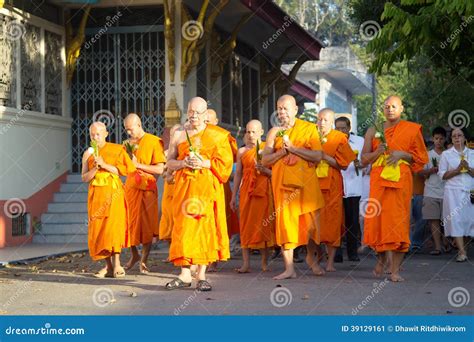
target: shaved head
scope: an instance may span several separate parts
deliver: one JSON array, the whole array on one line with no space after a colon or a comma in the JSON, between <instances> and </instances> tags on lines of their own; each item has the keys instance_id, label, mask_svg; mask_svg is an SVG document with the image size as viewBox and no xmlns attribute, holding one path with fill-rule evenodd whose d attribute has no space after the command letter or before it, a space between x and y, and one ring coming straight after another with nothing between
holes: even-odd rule
<instances>
[{"instance_id":1,"label":"shaved head","mask_svg":"<svg viewBox=\"0 0 474 342\"><path fill-rule=\"evenodd\" d=\"M212 109L208 109L207 112L207 119L206 123L208 123L214 125L218 125L218 120L216 111Z\"/></svg>"},{"instance_id":2,"label":"shaved head","mask_svg":"<svg viewBox=\"0 0 474 342\"><path fill-rule=\"evenodd\" d=\"M332 109L328 108L324 108L319 111L318 116L318 125L323 134L328 134L331 130L333 127L335 119L335 113Z\"/></svg>"},{"instance_id":3,"label":"shaved head","mask_svg":"<svg viewBox=\"0 0 474 342\"><path fill-rule=\"evenodd\" d=\"M402 113L404 109L401 98L399 96L395 95L390 95L392 96L388 96L384 102L384 114L386 119L390 122L395 123L399 121Z\"/></svg>"},{"instance_id":4,"label":"shaved head","mask_svg":"<svg viewBox=\"0 0 474 342\"><path fill-rule=\"evenodd\" d=\"M280 96L277 101L277 103L282 102L287 102L293 106L297 106L295 98L293 96L286 94L281 96Z\"/></svg>"},{"instance_id":5,"label":"shaved head","mask_svg":"<svg viewBox=\"0 0 474 342\"><path fill-rule=\"evenodd\" d=\"M290 95L283 95L278 99L277 104L277 116L279 123L281 127L290 127L294 125L295 120L298 109L295 98Z\"/></svg>"},{"instance_id":6,"label":"shaved head","mask_svg":"<svg viewBox=\"0 0 474 342\"><path fill-rule=\"evenodd\" d=\"M194 97L189 101L188 106L187 118L190 125L195 128L200 127L206 124L207 114L207 101L200 97Z\"/></svg>"},{"instance_id":7,"label":"shaved head","mask_svg":"<svg viewBox=\"0 0 474 342\"><path fill-rule=\"evenodd\" d=\"M102 130L107 131L107 127L106 126L103 122L99 121L95 121L97 122L93 122L90 126L89 129L90 133L93 129L96 130Z\"/></svg>"},{"instance_id":8,"label":"shaved head","mask_svg":"<svg viewBox=\"0 0 474 342\"><path fill-rule=\"evenodd\" d=\"M101 147L105 144L105 140L108 135L107 129L106 125L103 122L97 121L91 124L89 128L91 140L96 141L99 146Z\"/></svg>"},{"instance_id":9,"label":"shaved head","mask_svg":"<svg viewBox=\"0 0 474 342\"><path fill-rule=\"evenodd\" d=\"M144 131L142 127L142 123L140 118L137 114L133 113L129 113L124 120L124 128L132 143L137 143L138 140L144 135Z\"/></svg>"},{"instance_id":10,"label":"shaved head","mask_svg":"<svg viewBox=\"0 0 474 342\"><path fill-rule=\"evenodd\" d=\"M131 113L127 115L124 120L124 125L128 124L127 123L127 122L134 123L139 123L141 126L141 120L139 116L135 113Z\"/></svg>"},{"instance_id":11,"label":"shaved head","mask_svg":"<svg viewBox=\"0 0 474 342\"><path fill-rule=\"evenodd\" d=\"M252 120L248 122L246 126L247 130L251 128L258 129L263 129L262 124L259 120Z\"/></svg>"},{"instance_id":12,"label":"shaved head","mask_svg":"<svg viewBox=\"0 0 474 342\"><path fill-rule=\"evenodd\" d=\"M251 145L255 145L257 142L257 140L260 141L263 134L264 133L261 122L258 120L252 120L247 123L246 128L245 137L246 135L246 142L245 140L246 145L250 144Z\"/></svg>"}]
</instances>

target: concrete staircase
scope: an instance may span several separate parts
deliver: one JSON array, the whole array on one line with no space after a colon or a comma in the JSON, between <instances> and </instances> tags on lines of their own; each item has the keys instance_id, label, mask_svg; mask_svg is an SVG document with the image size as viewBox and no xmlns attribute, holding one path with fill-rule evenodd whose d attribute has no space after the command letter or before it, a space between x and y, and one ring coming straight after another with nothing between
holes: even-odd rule
<instances>
[{"instance_id":1,"label":"concrete staircase","mask_svg":"<svg viewBox=\"0 0 474 342\"><path fill-rule=\"evenodd\" d=\"M48 206L48 211L41 216L41 229L35 232L33 239L33 243L87 243L87 194L88 184L82 182L80 174L72 174L67 176L67 181L61 185L60 191L54 194L54 199Z\"/></svg>"}]
</instances>

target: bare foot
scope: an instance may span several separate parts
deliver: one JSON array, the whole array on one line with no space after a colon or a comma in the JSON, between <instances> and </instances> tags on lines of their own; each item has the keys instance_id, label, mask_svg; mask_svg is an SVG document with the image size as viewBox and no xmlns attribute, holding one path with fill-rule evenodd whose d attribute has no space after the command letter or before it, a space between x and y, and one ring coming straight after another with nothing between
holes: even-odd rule
<instances>
[{"instance_id":1,"label":"bare foot","mask_svg":"<svg viewBox=\"0 0 474 342\"><path fill-rule=\"evenodd\" d=\"M390 280L393 282L403 282L405 279L398 274L393 274L390 276Z\"/></svg>"},{"instance_id":2,"label":"bare foot","mask_svg":"<svg viewBox=\"0 0 474 342\"><path fill-rule=\"evenodd\" d=\"M209 264L209 265L207 269L207 272L211 272L212 273L217 272L217 262L216 262Z\"/></svg>"},{"instance_id":3,"label":"bare foot","mask_svg":"<svg viewBox=\"0 0 474 342\"><path fill-rule=\"evenodd\" d=\"M113 276L113 270L110 269L110 270L106 267L104 267L104 268L100 270L96 273L95 272L94 277L99 278L107 278L105 277L112 278Z\"/></svg>"},{"instance_id":4,"label":"bare foot","mask_svg":"<svg viewBox=\"0 0 474 342\"><path fill-rule=\"evenodd\" d=\"M273 280L293 279L296 278L296 273L294 271L290 272L291 271L286 271L282 273L281 274L274 277L273 276Z\"/></svg>"},{"instance_id":5,"label":"bare foot","mask_svg":"<svg viewBox=\"0 0 474 342\"><path fill-rule=\"evenodd\" d=\"M384 270L384 265L382 263L378 262L377 263L372 273L375 277L379 277L383 276Z\"/></svg>"},{"instance_id":6,"label":"bare foot","mask_svg":"<svg viewBox=\"0 0 474 342\"><path fill-rule=\"evenodd\" d=\"M329 264L327 264L326 267L326 272L335 272L336 270L334 266Z\"/></svg>"},{"instance_id":7,"label":"bare foot","mask_svg":"<svg viewBox=\"0 0 474 342\"><path fill-rule=\"evenodd\" d=\"M115 268L114 266L114 271L113 276L114 278L118 278L125 277L126 274L124 268L120 266L116 266Z\"/></svg>"},{"instance_id":8,"label":"bare foot","mask_svg":"<svg viewBox=\"0 0 474 342\"><path fill-rule=\"evenodd\" d=\"M137 255L137 256L132 255L130 259L124 267L127 271L133 268L135 264L139 261L140 261L140 256Z\"/></svg>"},{"instance_id":9,"label":"bare foot","mask_svg":"<svg viewBox=\"0 0 474 342\"><path fill-rule=\"evenodd\" d=\"M250 271L249 267L247 267L241 266L243 267L236 269L238 268L234 269L235 272L240 273L250 273Z\"/></svg>"},{"instance_id":10,"label":"bare foot","mask_svg":"<svg viewBox=\"0 0 474 342\"><path fill-rule=\"evenodd\" d=\"M325 274L325 272L318 263L314 261L314 258L311 258L308 254L306 257L306 261L308 265L312 270L313 273L318 276L321 276Z\"/></svg>"},{"instance_id":11,"label":"bare foot","mask_svg":"<svg viewBox=\"0 0 474 342\"><path fill-rule=\"evenodd\" d=\"M148 274L150 272L147 266L144 262L141 262L140 265L140 273L143 274Z\"/></svg>"},{"instance_id":12,"label":"bare foot","mask_svg":"<svg viewBox=\"0 0 474 342\"><path fill-rule=\"evenodd\" d=\"M261 271L264 272L270 272L271 270L268 266L264 265L266 266L262 266Z\"/></svg>"}]
</instances>

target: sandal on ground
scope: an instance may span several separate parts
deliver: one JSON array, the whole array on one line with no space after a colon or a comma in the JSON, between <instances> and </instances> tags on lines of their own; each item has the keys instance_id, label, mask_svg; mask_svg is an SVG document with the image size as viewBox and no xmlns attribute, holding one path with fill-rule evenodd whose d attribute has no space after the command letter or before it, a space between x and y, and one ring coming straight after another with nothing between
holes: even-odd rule
<instances>
[{"instance_id":1,"label":"sandal on ground","mask_svg":"<svg viewBox=\"0 0 474 342\"><path fill-rule=\"evenodd\" d=\"M126 274L124 269L121 270L117 271L116 270L113 274L113 277L116 278L121 278L125 277Z\"/></svg>"},{"instance_id":2,"label":"sandal on ground","mask_svg":"<svg viewBox=\"0 0 474 342\"><path fill-rule=\"evenodd\" d=\"M205 280L199 280L197 284L196 289L202 292L204 292L211 291L212 289L212 285L211 287L210 283Z\"/></svg>"},{"instance_id":3,"label":"sandal on ground","mask_svg":"<svg viewBox=\"0 0 474 342\"><path fill-rule=\"evenodd\" d=\"M104 268L94 274L94 277L99 278L113 278L113 271L109 270L108 270Z\"/></svg>"},{"instance_id":4,"label":"sandal on ground","mask_svg":"<svg viewBox=\"0 0 474 342\"><path fill-rule=\"evenodd\" d=\"M441 255L442 254L441 250L437 249L430 251L430 253L428 254L435 256Z\"/></svg>"},{"instance_id":5,"label":"sandal on ground","mask_svg":"<svg viewBox=\"0 0 474 342\"><path fill-rule=\"evenodd\" d=\"M166 284L165 287L168 290L173 290L181 288L186 288L191 286L191 281L190 283L186 283L181 280L182 279L176 278Z\"/></svg>"},{"instance_id":6,"label":"sandal on ground","mask_svg":"<svg viewBox=\"0 0 474 342\"><path fill-rule=\"evenodd\" d=\"M463 262L467 261L467 256L465 255L458 255L456 259L456 262Z\"/></svg>"}]
</instances>

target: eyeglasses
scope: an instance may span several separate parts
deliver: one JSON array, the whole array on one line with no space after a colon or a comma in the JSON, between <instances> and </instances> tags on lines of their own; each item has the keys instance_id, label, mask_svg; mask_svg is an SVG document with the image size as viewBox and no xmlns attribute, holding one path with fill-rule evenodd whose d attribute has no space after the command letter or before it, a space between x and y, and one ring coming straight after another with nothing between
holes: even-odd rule
<instances>
[{"instance_id":1,"label":"eyeglasses","mask_svg":"<svg viewBox=\"0 0 474 342\"><path fill-rule=\"evenodd\" d=\"M190 110L188 110L187 114L191 116L192 115L200 115L204 114L207 110L207 109L201 112Z\"/></svg>"}]
</instances>

